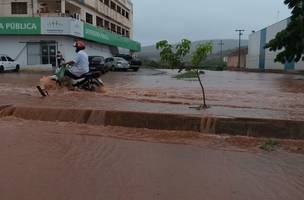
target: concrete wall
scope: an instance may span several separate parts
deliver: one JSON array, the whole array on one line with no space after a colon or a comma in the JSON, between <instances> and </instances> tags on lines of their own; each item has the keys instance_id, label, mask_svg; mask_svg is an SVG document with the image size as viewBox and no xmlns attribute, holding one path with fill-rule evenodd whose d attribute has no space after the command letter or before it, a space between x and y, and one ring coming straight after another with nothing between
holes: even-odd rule
<instances>
[{"instance_id":1,"label":"concrete wall","mask_svg":"<svg viewBox=\"0 0 304 200\"><path fill-rule=\"evenodd\" d=\"M89 56L102 56L105 58L113 56L111 53L110 47L108 46L98 44L86 41L86 50L85 50ZM62 38L60 44L59 42L58 48L62 53L65 59L67 60L71 60L75 57L76 53L75 52L75 48L73 47L74 39L72 38L64 37L66 38Z\"/></svg>"},{"instance_id":2,"label":"concrete wall","mask_svg":"<svg viewBox=\"0 0 304 200\"><path fill-rule=\"evenodd\" d=\"M227 65L228 67L237 68L238 66L238 55L233 55L235 56L228 56ZM246 55L242 54L241 53L240 66L242 68L244 68L246 64Z\"/></svg>"},{"instance_id":3,"label":"concrete wall","mask_svg":"<svg viewBox=\"0 0 304 200\"><path fill-rule=\"evenodd\" d=\"M276 62L274 62L274 58L275 58L278 52L269 51L269 49L265 49L265 69L284 70L284 65L280 63ZM267 43L275 37L277 33L283 30L287 27L287 20L284 20L271 26L267 28L266 40L266 44Z\"/></svg>"},{"instance_id":4,"label":"concrete wall","mask_svg":"<svg viewBox=\"0 0 304 200\"><path fill-rule=\"evenodd\" d=\"M63 55L66 60L71 60L76 56L75 49L73 46L75 39L70 37L56 36L34 36L36 37L30 36L0 36L0 42L1 46L5 46L7 48L0 48L0 54L5 54L13 58L13 59L18 58L16 59L23 67L28 65L27 55L28 55L26 44L28 42L53 41L56 41L58 44L58 50L62 52ZM87 41L85 41L87 47L86 50L89 56L102 56L106 58L112 56L111 50L109 46L107 46Z\"/></svg>"},{"instance_id":5,"label":"concrete wall","mask_svg":"<svg viewBox=\"0 0 304 200\"><path fill-rule=\"evenodd\" d=\"M86 8L82 8L82 11L81 15L82 19L85 19L85 13L88 12L93 15L93 24L96 25L96 16L98 16L111 22L122 27L122 28L126 29L130 32L130 36L132 39L133 33L133 12L132 8L129 7L128 4L124 3L121 1L113 1L129 13L129 19L128 19L104 4L101 1L97 0L88 0L84 2L92 9Z\"/></svg>"},{"instance_id":6,"label":"concrete wall","mask_svg":"<svg viewBox=\"0 0 304 200\"><path fill-rule=\"evenodd\" d=\"M247 59L246 68L253 69L258 68L259 66L259 61L260 49L261 31L255 33L250 35L249 37L248 48L248 52Z\"/></svg>"},{"instance_id":7,"label":"concrete wall","mask_svg":"<svg viewBox=\"0 0 304 200\"><path fill-rule=\"evenodd\" d=\"M301 62L295 63L295 69L298 70L304 70L304 62L303 61Z\"/></svg>"},{"instance_id":8,"label":"concrete wall","mask_svg":"<svg viewBox=\"0 0 304 200\"><path fill-rule=\"evenodd\" d=\"M253 33L249 36L249 42L247 60L246 68L250 69L281 70L304 70L304 62L294 63L295 62L282 64L280 63L274 62L274 60L279 51L275 52L269 51L269 49L262 48L271 40L275 38L276 34L286 28L288 24L288 19L286 19L270 26L260 31Z\"/></svg>"},{"instance_id":9,"label":"concrete wall","mask_svg":"<svg viewBox=\"0 0 304 200\"><path fill-rule=\"evenodd\" d=\"M20 62L21 65L25 65L27 60L27 54L26 43L22 43L25 41L27 41L21 36L16 36L12 37L8 36L9 37L3 36L2 37L1 35L0 40L1 47L6 47L4 48L0 48L0 54L5 54L9 56L14 59L18 56L18 57L17 61Z\"/></svg>"}]
</instances>

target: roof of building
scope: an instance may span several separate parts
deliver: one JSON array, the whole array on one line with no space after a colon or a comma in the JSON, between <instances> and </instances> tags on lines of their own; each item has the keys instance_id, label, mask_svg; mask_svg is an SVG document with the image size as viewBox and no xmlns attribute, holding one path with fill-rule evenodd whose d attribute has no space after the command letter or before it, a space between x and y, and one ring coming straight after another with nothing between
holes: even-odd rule
<instances>
[{"instance_id":1,"label":"roof of building","mask_svg":"<svg viewBox=\"0 0 304 200\"><path fill-rule=\"evenodd\" d=\"M283 22L290 19L290 17L289 17L287 18L286 18L277 22L267 26L268 27L265 27L256 31L252 31L251 35L252 34L254 34L263 30L266 28L270 27Z\"/></svg>"}]
</instances>

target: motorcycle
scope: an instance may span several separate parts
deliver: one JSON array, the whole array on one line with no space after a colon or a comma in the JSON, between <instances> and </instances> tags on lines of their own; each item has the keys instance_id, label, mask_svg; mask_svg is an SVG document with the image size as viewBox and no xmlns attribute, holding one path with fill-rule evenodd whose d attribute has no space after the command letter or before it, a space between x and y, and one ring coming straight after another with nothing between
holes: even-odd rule
<instances>
[{"instance_id":1,"label":"motorcycle","mask_svg":"<svg viewBox=\"0 0 304 200\"><path fill-rule=\"evenodd\" d=\"M70 78L65 76L65 71L69 69L71 67L67 65L62 65L58 68L57 68L54 75L49 77L52 81L56 81L56 83L60 86L73 86L71 87L75 89L75 88L82 89L88 91L96 91L96 90L104 85L103 81L100 79L101 73L99 72L90 72L86 73L79 77L75 79ZM48 96L48 94L47 90L42 88L38 85L37 88L40 93L43 97Z\"/></svg>"}]
</instances>

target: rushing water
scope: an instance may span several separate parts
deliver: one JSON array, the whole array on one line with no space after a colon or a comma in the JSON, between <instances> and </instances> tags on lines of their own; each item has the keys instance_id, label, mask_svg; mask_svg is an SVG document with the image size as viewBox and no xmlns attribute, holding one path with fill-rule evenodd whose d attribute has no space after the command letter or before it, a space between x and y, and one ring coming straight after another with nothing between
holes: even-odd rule
<instances>
[{"instance_id":1,"label":"rushing water","mask_svg":"<svg viewBox=\"0 0 304 200\"><path fill-rule=\"evenodd\" d=\"M88 107L104 109L113 109L143 111L160 112L173 112L195 114L203 113L188 108L191 106L200 104L202 100L200 87L197 81L189 81L177 80L171 77L177 72L171 71L142 70L138 73L131 72L127 73L108 73L103 78L106 85L102 93L70 92L65 90L51 91L51 98L42 102L36 99L38 95L35 86L43 75L35 74L15 74L11 73L1 74L0 85L1 96L0 103L7 104L7 101L16 102L25 104L34 103L55 106L69 106ZM207 95L207 101L211 108L205 114L244 117L259 117L304 120L304 76L297 75L283 74L246 73L242 72L213 72L207 71L206 75L202 75L202 79L206 89Z\"/></svg>"},{"instance_id":2,"label":"rushing water","mask_svg":"<svg viewBox=\"0 0 304 200\"><path fill-rule=\"evenodd\" d=\"M259 141L245 139L239 140L223 137L206 137L196 133L172 132L79 125L68 123L57 123L8 119L0 119L0 199L42 199L46 200L121 199L182 199L242 200L246 199L289 200L302 200L304 195L304 154L290 153L281 149L272 153L266 153L255 148ZM106 83L105 93L72 92L64 90L50 92L51 96L44 99L40 98L35 88L42 74L16 74L10 73L0 74L0 105L16 104L28 106L22 112L31 117L31 106L53 107L88 108L158 112L174 112L192 114L202 114L202 112L189 109L190 105L196 104L201 101L199 84L195 81L172 80L171 75L176 72L168 71L162 73L151 70L144 70L139 73L109 73L103 78ZM218 114L229 116L270 117L289 119L304 119L304 81L302 76L292 75L227 72L208 72L202 77L206 87L208 102L212 107L203 113L207 115ZM294 148L303 149L303 143L295 142ZM53 117L64 114L60 110ZM72 111L63 115L73 115Z\"/></svg>"},{"instance_id":3,"label":"rushing water","mask_svg":"<svg viewBox=\"0 0 304 200\"><path fill-rule=\"evenodd\" d=\"M0 199L22 199L27 200L38 199L51 200L116 199L132 200L137 199L188 199L195 200L203 199L224 200L251 199L284 200L302 200L304 193L304 155L280 151L272 153L264 153L260 151L236 151L229 147L217 148L213 144L209 146L209 142L201 139L196 134L172 133L161 133L147 130L95 127L65 123L58 123L36 122L17 120L0 120L0 127L0 178ZM133 140L128 140L128 135L132 136ZM167 134L173 134L169 138ZM135 140L133 136L138 136Z\"/></svg>"}]
</instances>

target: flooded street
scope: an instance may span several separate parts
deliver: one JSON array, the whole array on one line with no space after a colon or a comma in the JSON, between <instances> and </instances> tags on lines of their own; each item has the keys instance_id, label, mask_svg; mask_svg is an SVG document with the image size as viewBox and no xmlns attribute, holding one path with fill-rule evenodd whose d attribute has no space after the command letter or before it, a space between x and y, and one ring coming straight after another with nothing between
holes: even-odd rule
<instances>
[{"instance_id":1,"label":"flooded street","mask_svg":"<svg viewBox=\"0 0 304 200\"><path fill-rule=\"evenodd\" d=\"M2 0L0 4L0 119L0 200L304 200L304 11L304 0L266 1L153 1L127 0Z\"/></svg>"},{"instance_id":2,"label":"flooded street","mask_svg":"<svg viewBox=\"0 0 304 200\"><path fill-rule=\"evenodd\" d=\"M191 199L236 200L251 199L284 200L302 200L304 193L304 158L303 154L290 153L283 150L271 153L266 153L254 148L240 148L217 138L209 139L193 133L185 135L181 132L171 133L173 137L169 138L165 132L161 133L156 131L135 129L126 129L114 127L100 127L62 123L40 122L25 121L9 118L0 120L0 166L0 199L22 199L26 200L39 199L49 200L114 199L165 199Z\"/></svg>"},{"instance_id":3,"label":"flooded street","mask_svg":"<svg viewBox=\"0 0 304 200\"><path fill-rule=\"evenodd\" d=\"M216 72L208 71L202 77L207 93L207 101L211 108L206 111L197 111L188 107L199 105L202 100L200 87L197 81L189 81L179 80L172 78L176 73L176 71L168 70L155 70L143 69L137 73L131 72L125 73L119 72L106 74L103 79L106 84L104 93L93 93L62 91L50 91L51 95L48 99L41 100L35 88L42 76L47 74L32 74L26 73L18 74L10 73L0 74L0 85L1 95L0 104L26 104L45 105L58 107L75 106L85 108L112 109L138 111L178 113L221 116L244 117L290 119L304 120L304 76L299 75L283 74L246 73L242 72Z\"/></svg>"},{"instance_id":4,"label":"flooded street","mask_svg":"<svg viewBox=\"0 0 304 200\"><path fill-rule=\"evenodd\" d=\"M163 131L105 126L97 126L67 122L46 122L17 119L12 116L0 118L0 199L22 199L26 200L39 199L49 200L118 199L130 200L139 199L163 200L172 199L183 200L187 199L196 200L206 199L219 200L254 200L258 199L277 200L302 200L304 193L304 141L280 140L277 152L264 152L259 148L266 140L256 138L207 135L197 132ZM41 98L35 88L41 77L48 73L8 73L0 74L0 106L7 105L26 106L18 111L29 119L36 114L30 110L34 107L42 107L46 110L56 108L51 118L58 119L56 114L77 119L73 112L64 114L56 112L62 108L111 110L183 114L199 116L229 116L304 120L304 77L297 75L267 74L230 72L208 72L202 77L207 91L209 110L201 111L189 108L201 102L200 88L197 81L185 81L172 78L176 72L168 70L152 70L144 69L137 73L109 73L102 77L106 85L103 92L94 93L81 91L53 90L48 98Z\"/></svg>"}]
</instances>

